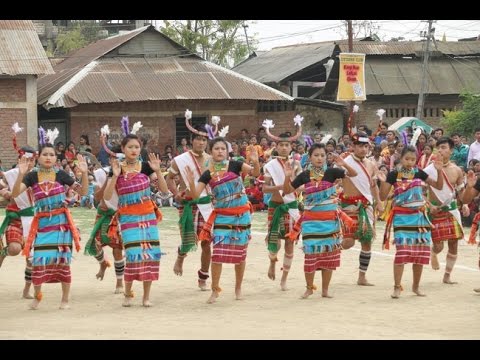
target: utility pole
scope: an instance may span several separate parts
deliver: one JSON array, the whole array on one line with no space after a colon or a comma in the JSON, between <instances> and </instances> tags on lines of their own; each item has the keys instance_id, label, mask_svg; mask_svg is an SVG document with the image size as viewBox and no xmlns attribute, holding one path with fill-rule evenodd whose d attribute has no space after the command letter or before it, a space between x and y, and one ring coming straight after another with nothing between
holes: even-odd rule
<instances>
[{"instance_id":1,"label":"utility pole","mask_svg":"<svg viewBox=\"0 0 480 360\"><path fill-rule=\"evenodd\" d=\"M348 42L348 49L349 53L353 53L353 27L352 20L347 20L347 24ZM355 105L355 101L350 101L350 109L349 114L352 114L354 105ZM351 115L352 121L351 125L350 123L351 128L354 128L356 126L355 122L355 118Z\"/></svg>"},{"instance_id":2,"label":"utility pole","mask_svg":"<svg viewBox=\"0 0 480 360\"><path fill-rule=\"evenodd\" d=\"M244 23L243 26L245 33L247 48L248 54L250 57L250 49L248 37L247 32L247 28L249 27L248 24Z\"/></svg>"},{"instance_id":3,"label":"utility pole","mask_svg":"<svg viewBox=\"0 0 480 360\"><path fill-rule=\"evenodd\" d=\"M430 53L430 39L434 37L435 28L432 28L433 23L437 21L434 20L428 20L429 25L427 33L421 31L421 36L426 37L426 42L424 55L423 59L422 70L422 82L417 105L416 117L420 119L424 117L423 112L425 97L425 93L427 92L428 84L428 61Z\"/></svg>"}]
</instances>

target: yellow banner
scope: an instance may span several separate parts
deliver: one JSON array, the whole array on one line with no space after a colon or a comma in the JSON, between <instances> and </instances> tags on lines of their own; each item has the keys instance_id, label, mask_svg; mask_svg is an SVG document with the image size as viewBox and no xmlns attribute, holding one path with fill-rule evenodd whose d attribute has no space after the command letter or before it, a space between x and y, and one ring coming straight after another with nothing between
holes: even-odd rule
<instances>
[{"instance_id":1,"label":"yellow banner","mask_svg":"<svg viewBox=\"0 0 480 360\"><path fill-rule=\"evenodd\" d=\"M365 59L365 54L345 53L340 53L339 56L340 61L339 72L339 79L337 97L337 101L359 101L366 100L364 69Z\"/></svg>"}]
</instances>

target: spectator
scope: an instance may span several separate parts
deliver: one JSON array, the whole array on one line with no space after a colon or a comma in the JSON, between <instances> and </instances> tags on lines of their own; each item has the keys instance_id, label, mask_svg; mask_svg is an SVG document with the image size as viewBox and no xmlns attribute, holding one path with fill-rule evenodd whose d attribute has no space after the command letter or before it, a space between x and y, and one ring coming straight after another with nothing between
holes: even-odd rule
<instances>
[{"instance_id":1,"label":"spectator","mask_svg":"<svg viewBox=\"0 0 480 360\"><path fill-rule=\"evenodd\" d=\"M78 148L78 152L88 152L92 153L92 149L90 145L88 135L83 134L83 135L80 136L80 139Z\"/></svg>"}]
</instances>

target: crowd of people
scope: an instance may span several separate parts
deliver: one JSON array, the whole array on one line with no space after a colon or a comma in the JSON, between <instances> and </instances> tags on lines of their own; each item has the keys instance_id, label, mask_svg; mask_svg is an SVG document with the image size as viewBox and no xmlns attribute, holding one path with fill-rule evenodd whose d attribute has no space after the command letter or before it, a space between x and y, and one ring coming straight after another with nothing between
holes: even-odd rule
<instances>
[{"instance_id":1,"label":"crowd of people","mask_svg":"<svg viewBox=\"0 0 480 360\"><path fill-rule=\"evenodd\" d=\"M420 297L425 295L420 285L423 266L431 263L433 269L439 269L438 255L447 247L446 262L442 283L453 284L451 276L457 258L458 242L464 239L463 226L473 224L469 243L476 243L475 234L480 218L478 211L480 184L480 128L475 131L476 141L469 147L458 133L445 137L442 128L427 134L421 128L393 131L382 121L374 135L365 125L336 139L327 134L302 135L302 117L295 116L296 133L272 134L273 122L266 119L257 134L251 135L244 128L236 141L228 135L228 126L218 131L219 117L212 117L212 126L191 126L191 112L185 112L186 125L191 133L191 145L185 137L178 147L167 146L164 154L149 153L142 138L136 135L137 123L129 130L128 118L122 118L123 139L117 147L108 142L108 126L102 128L102 150L96 157L92 157L88 137L82 134L78 148L71 141L65 150L62 143L54 144L55 137L50 130L41 140L39 152L29 147L20 147L18 165L2 174L5 179L0 194L9 200L5 220L0 229L6 240L0 251L0 267L6 256L26 255L24 297L33 299L31 309L37 309L42 299L42 283L62 283L61 309L67 308L71 281L70 266L73 249L80 250L79 234L67 207L77 204L98 210L94 226L83 252L94 257L100 263L96 278L101 279L111 264L103 250L107 246L112 249L116 279L115 293L124 293L123 307L131 306L134 298L133 283L139 280L143 285L142 306L151 307L150 292L152 281L158 280L161 255L159 226L162 216L159 208L163 205L175 206L178 210L180 242L173 272L182 277L185 258L200 245L201 261L197 273L199 289L208 291L208 281L211 275L209 303L216 302L221 292L220 281L223 264L235 264L235 296L241 299L248 245L251 238L251 215L253 211L265 211L268 228L265 239L268 279L276 280L276 266L283 243L283 257L280 284L281 290L287 290L287 280L294 256L294 244L302 240L306 289L301 298L309 298L317 288L314 282L316 270L321 273L321 297L330 297L329 288L333 273L341 264L341 254L359 242L360 248L357 285L372 286L366 276L372 255L371 246L376 236L376 222L386 221L383 248L395 245L392 298L398 299L403 289L401 283L404 265L411 263L413 268L413 292ZM35 292L29 294L32 282Z\"/></svg>"}]
</instances>

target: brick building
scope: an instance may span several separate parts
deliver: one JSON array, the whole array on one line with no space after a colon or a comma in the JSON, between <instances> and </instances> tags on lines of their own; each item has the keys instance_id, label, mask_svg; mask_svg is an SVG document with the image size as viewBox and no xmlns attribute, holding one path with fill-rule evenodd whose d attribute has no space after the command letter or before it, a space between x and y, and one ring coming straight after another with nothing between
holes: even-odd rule
<instances>
[{"instance_id":1,"label":"brick building","mask_svg":"<svg viewBox=\"0 0 480 360\"><path fill-rule=\"evenodd\" d=\"M59 141L78 141L81 134L87 134L95 154L99 149L99 130L105 123L110 126L112 140L120 138L120 121L123 115L128 115L131 123L141 121L144 126L137 134L148 139L148 150L163 152L165 146L179 144L182 137L189 134L185 125L184 113L187 108L193 111L193 122L208 122L213 114L221 117L221 126L230 125L229 139L236 139L243 127L255 133L265 118L274 119L280 132L284 128L292 131L295 112L293 98L279 91L204 60L159 32L151 25L127 33L101 40L80 49L54 67L55 74L42 77L38 84L38 104L42 106L39 115L40 123L48 128L57 127L61 133Z\"/></svg>"},{"instance_id":2,"label":"brick building","mask_svg":"<svg viewBox=\"0 0 480 360\"><path fill-rule=\"evenodd\" d=\"M18 122L23 131L17 135L19 147L28 144L35 147L38 143L37 138L37 75L42 74L52 74L53 70L39 40L31 21L23 20L0 20L0 145L0 158L5 168L9 168L17 162L18 155L14 150L12 144L12 124Z\"/></svg>"}]
</instances>

